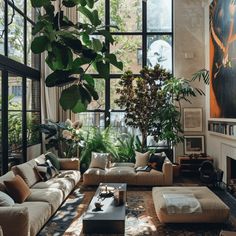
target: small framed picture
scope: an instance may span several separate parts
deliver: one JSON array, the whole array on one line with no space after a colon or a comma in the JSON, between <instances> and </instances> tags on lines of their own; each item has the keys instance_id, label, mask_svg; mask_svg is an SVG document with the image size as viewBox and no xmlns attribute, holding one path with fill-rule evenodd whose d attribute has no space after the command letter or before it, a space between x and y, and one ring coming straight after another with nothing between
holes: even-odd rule
<instances>
[{"instance_id":1,"label":"small framed picture","mask_svg":"<svg viewBox=\"0 0 236 236\"><path fill-rule=\"evenodd\" d=\"M196 154L205 153L205 147L204 136L202 135L198 136L184 136L184 153L187 154Z\"/></svg>"},{"instance_id":2,"label":"small framed picture","mask_svg":"<svg viewBox=\"0 0 236 236\"><path fill-rule=\"evenodd\" d=\"M187 132L202 132L202 119L203 115L202 112L202 108L184 108L183 111L183 115L184 131Z\"/></svg>"}]
</instances>

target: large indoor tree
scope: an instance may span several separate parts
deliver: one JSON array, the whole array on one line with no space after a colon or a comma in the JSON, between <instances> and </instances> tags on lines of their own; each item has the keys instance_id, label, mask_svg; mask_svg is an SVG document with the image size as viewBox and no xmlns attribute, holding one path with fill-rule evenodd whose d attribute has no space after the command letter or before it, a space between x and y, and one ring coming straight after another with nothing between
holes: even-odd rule
<instances>
[{"instance_id":1,"label":"large indoor tree","mask_svg":"<svg viewBox=\"0 0 236 236\"><path fill-rule=\"evenodd\" d=\"M124 108L126 112L125 117L125 121L126 125L130 126L140 131L142 136L142 149L144 152L147 147L147 138L149 135L153 136L156 141L160 140L164 140L168 143L176 144L183 140L182 134L181 117L181 100L190 101L188 97L195 97L199 94L202 95L204 94L202 90L191 86L191 80L180 78L176 78L170 73L158 65L153 68L154 69L145 67L140 72L140 76L136 76L130 71L125 72L121 78L119 85L120 87L116 90L120 97L115 102L119 107ZM204 82L208 83L208 74L206 70L201 70L193 76L193 80L199 79L203 78Z\"/></svg>"},{"instance_id":2,"label":"large indoor tree","mask_svg":"<svg viewBox=\"0 0 236 236\"><path fill-rule=\"evenodd\" d=\"M91 66L95 69L102 78L109 79L109 63L122 70L123 66L122 62L119 62L114 54L108 52L107 48L109 43L113 44L114 40L108 29L110 26L103 25L99 17L98 11L93 9L95 3L99 0L65 0L59 1L59 11L55 10L54 0L31 0L32 6L37 9L39 13L37 21L32 33L35 37L31 45L31 50L36 54L46 52L46 63L53 72L46 77L46 86L51 87L68 85L62 92L60 100L60 104L64 110L68 109L76 113L86 111L88 104L93 100L98 100L98 94L95 89L93 77L86 73ZM63 10L61 10L67 8L75 8L88 20L81 22L74 23L65 16ZM103 39L99 39L96 35L101 35Z\"/></svg>"}]
</instances>

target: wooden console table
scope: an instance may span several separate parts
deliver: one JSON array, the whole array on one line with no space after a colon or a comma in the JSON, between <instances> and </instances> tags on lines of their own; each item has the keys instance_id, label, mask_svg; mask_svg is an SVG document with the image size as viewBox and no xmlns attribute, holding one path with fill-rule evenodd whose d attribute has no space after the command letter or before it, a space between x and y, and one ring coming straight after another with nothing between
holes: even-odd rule
<instances>
[{"instance_id":1,"label":"wooden console table","mask_svg":"<svg viewBox=\"0 0 236 236\"><path fill-rule=\"evenodd\" d=\"M213 164L213 158L209 157L189 158L191 157L185 156L179 156L181 157L177 157L176 161L180 166L180 173L183 174L199 174L199 168L204 161L208 160L212 162Z\"/></svg>"}]
</instances>

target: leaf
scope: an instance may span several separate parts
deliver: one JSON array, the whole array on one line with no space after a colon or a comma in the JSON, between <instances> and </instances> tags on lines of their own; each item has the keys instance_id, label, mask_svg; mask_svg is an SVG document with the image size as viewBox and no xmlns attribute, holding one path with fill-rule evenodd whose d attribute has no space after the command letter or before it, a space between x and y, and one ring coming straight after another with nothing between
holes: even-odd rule
<instances>
[{"instance_id":1,"label":"leaf","mask_svg":"<svg viewBox=\"0 0 236 236\"><path fill-rule=\"evenodd\" d=\"M59 43L53 43L52 46L52 51L48 53L48 58L47 56L46 61L48 65L52 70L56 70L71 69L73 61L73 55L70 49L63 45Z\"/></svg>"},{"instance_id":2,"label":"leaf","mask_svg":"<svg viewBox=\"0 0 236 236\"><path fill-rule=\"evenodd\" d=\"M44 6L50 3L50 0L31 0L31 3L32 7L37 8Z\"/></svg>"},{"instance_id":3,"label":"leaf","mask_svg":"<svg viewBox=\"0 0 236 236\"><path fill-rule=\"evenodd\" d=\"M73 85L69 87L62 91L61 95L60 100L59 99L60 104L64 110L71 109L76 106L77 103L80 99L80 95L79 86L77 85Z\"/></svg>"},{"instance_id":4,"label":"leaf","mask_svg":"<svg viewBox=\"0 0 236 236\"><path fill-rule=\"evenodd\" d=\"M97 52L98 52L102 50L103 46L99 39L93 38L92 39L93 49Z\"/></svg>"},{"instance_id":5,"label":"leaf","mask_svg":"<svg viewBox=\"0 0 236 236\"><path fill-rule=\"evenodd\" d=\"M93 77L90 75L86 74L84 75L83 75L82 79L86 81L88 85L89 85L93 87L94 87L95 83Z\"/></svg>"},{"instance_id":6,"label":"leaf","mask_svg":"<svg viewBox=\"0 0 236 236\"><path fill-rule=\"evenodd\" d=\"M122 62L118 62L116 56L113 54L109 54L105 56L107 57L105 58L108 58L111 64L118 68L118 69L123 70L123 63Z\"/></svg>"},{"instance_id":7,"label":"leaf","mask_svg":"<svg viewBox=\"0 0 236 236\"><path fill-rule=\"evenodd\" d=\"M47 15L49 15L51 17L55 16L54 15L54 13L55 9L53 5L49 3L49 4L44 5L44 9L45 9Z\"/></svg>"},{"instance_id":8,"label":"leaf","mask_svg":"<svg viewBox=\"0 0 236 236\"><path fill-rule=\"evenodd\" d=\"M82 49L82 45L81 41L71 34L69 33L65 34L61 34L60 36L65 44L65 45L69 47L74 51L77 53L80 53Z\"/></svg>"},{"instance_id":9,"label":"leaf","mask_svg":"<svg viewBox=\"0 0 236 236\"><path fill-rule=\"evenodd\" d=\"M49 39L45 36L38 36L37 38L36 36L32 42L31 47L32 52L36 54L42 53L43 52L47 49L49 41Z\"/></svg>"},{"instance_id":10,"label":"leaf","mask_svg":"<svg viewBox=\"0 0 236 236\"><path fill-rule=\"evenodd\" d=\"M54 71L54 72L47 76L46 80L45 82L47 87L61 86L72 82L73 81L77 80L78 78L73 77L69 77L69 72L65 71Z\"/></svg>"},{"instance_id":11,"label":"leaf","mask_svg":"<svg viewBox=\"0 0 236 236\"><path fill-rule=\"evenodd\" d=\"M114 40L110 32L106 30L98 30L98 33L104 36L106 40L107 39L112 45L114 42Z\"/></svg>"},{"instance_id":12,"label":"leaf","mask_svg":"<svg viewBox=\"0 0 236 236\"><path fill-rule=\"evenodd\" d=\"M86 8L82 6L78 7L78 9L79 13L80 12L87 17L92 24L93 24L94 20L94 18L92 17L94 17L92 12Z\"/></svg>"},{"instance_id":13,"label":"leaf","mask_svg":"<svg viewBox=\"0 0 236 236\"><path fill-rule=\"evenodd\" d=\"M76 113L85 112L87 109L88 104L87 103L83 103L81 100L80 98L79 101L78 99L76 105L72 108L72 112Z\"/></svg>"},{"instance_id":14,"label":"leaf","mask_svg":"<svg viewBox=\"0 0 236 236\"><path fill-rule=\"evenodd\" d=\"M84 88L85 86L86 88L89 92L93 98L94 100L98 100L99 98L97 91L95 91L94 87L89 85L90 84L84 84Z\"/></svg>"},{"instance_id":15,"label":"leaf","mask_svg":"<svg viewBox=\"0 0 236 236\"><path fill-rule=\"evenodd\" d=\"M89 104L92 100L91 96L87 89L81 85L79 85L80 94L81 100L83 103L87 103Z\"/></svg>"},{"instance_id":16,"label":"leaf","mask_svg":"<svg viewBox=\"0 0 236 236\"><path fill-rule=\"evenodd\" d=\"M79 2L83 7L86 6L87 3L86 0L79 0Z\"/></svg>"},{"instance_id":17,"label":"leaf","mask_svg":"<svg viewBox=\"0 0 236 236\"><path fill-rule=\"evenodd\" d=\"M71 7L75 7L78 3L78 1L74 0L63 0L62 3L63 5L69 8Z\"/></svg>"},{"instance_id":18,"label":"leaf","mask_svg":"<svg viewBox=\"0 0 236 236\"><path fill-rule=\"evenodd\" d=\"M86 2L89 8L93 8L94 6L94 0L86 0Z\"/></svg>"},{"instance_id":19,"label":"leaf","mask_svg":"<svg viewBox=\"0 0 236 236\"><path fill-rule=\"evenodd\" d=\"M38 21L32 29L32 35L36 35L38 33L44 28L45 24L43 21Z\"/></svg>"},{"instance_id":20,"label":"leaf","mask_svg":"<svg viewBox=\"0 0 236 236\"><path fill-rule=\"evenodd\" d=\"M81 58L76 58L73 62L73 67L72 65L73 69L75 67L79 67L83 65L88 64L91 62L91 59L87 58L85 58L79 57Z\"/></svg>"},{"instance_id":21,"label":"leaf","mask_svg":"<svg viewBox=\"0 0 236 236\"><path fill-rule=\"evenodd\" d=\"M101 61L97 62L96 63L96 69L101 77L105 78L106 79L110 78L109 77L109 68L108 64L104 63Z\"/></svg>"},{"instance_id":22,"label":"leaf","mask_svg":"<svg viewBox=\"0 0 236 236\"><path fill-rule=\"evenodd\" d=\"M99 19L98 12L99 11L95 10L92 12L93 18L93 22L92 22L95 27L99 26L100 24L101 26L101 21Z\"/></svg>"}]
</instances>

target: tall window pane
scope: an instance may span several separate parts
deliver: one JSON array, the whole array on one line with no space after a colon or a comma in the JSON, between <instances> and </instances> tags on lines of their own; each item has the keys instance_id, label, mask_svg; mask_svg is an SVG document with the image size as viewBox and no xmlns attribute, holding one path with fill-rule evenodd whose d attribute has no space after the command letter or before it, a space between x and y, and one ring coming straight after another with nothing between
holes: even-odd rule
<instances>
[{"instance_id":1,"label":"tall window pane","mask_svg":"<svg viewBox=\"0 0 236 236\"><path fill-rule=\"evenodd\" d=\"M171 72L172 72L172 37L169 35L154 35L152 36L148 36L147 39L147 64L149 67L153 67L157 64L159 64L164 68Z\"/></svg>"},{"instance_id":2,"label":"tall window pane","mask_svg":"<svg viewBox=\"0 0 236 236\"><path fill-rule=\"evenodd\" d=\"M9 95L8 100L8 125L9 129L8 134L9 155L8 160L9 158L9 168L11 167L11 163L14 164L22 161L22 78L16 76L12 74L9 74L9 78L8 91Z\"/></svg>"},{"instance_id":3,"label":"tall window pane","mask_svg":"<svg viewBox=\"0 0 236 236\"><path fill-rule=\"evenodd\" d=\"M14 2L15 6L21 10L23 13L24 11L24 1L26 0L14 0ZM31 1L27 0L25 1L29 2Z\"/></svg>"},{"instance_id":4,"label":"tall window pane","mask_svg":"<svg viewBox=\"0 0 236 236\"><path fill-rule=\"evenodd\" d=\"M104 110L105 108L105 80L103 79L95 79L95 88L98 93L99 97L99 99L97 101L93 100L88 106L88 110L92 110L99 109Z\"/></svg>"},{"instance_id":5,"label":"tall window pane","mask_svg":"<svg viewBox=\"0 0 236 236\"><path fill-rule=\"evenodd\" d=\"M4 1L1 1L0 4L0 54L4 55L4 14L5 10L4 8L5 6Z\"/></svg>"},{"instance_id":6,"label":"tall window pane","mask_svg":"<svg viewBox=\"0 0 236 236\"><path fill-rule=\"evenodd\" d=\"M85 112L81 113L78 113L76 116L77 119L82 122L83 126L84 129L95 126L98 127L104 127L105 125L105 116L104 112Z\"/></svg>"},{"instance_id":7,"label":"tall window pane","mask_svg":"<svg viewBox=\"0 0 236 236\"><path fill-rule=\"evenodd\" d=\"M132 0L128 1L124 0L112 0L110 4L110 11L111 17L110 22L111 20L111 25L115 25L119 27L119 30L115 29L112 29L112 31L131 32L141 31L142 29L142 1L140 0Z\"/></svg>"},{"instance_id":8,"label":"tall window pane","mask_svg":"<svg viewBox=\"0 0 236 236\"><path fill-rule=\"evenodd\" d=\"M171 32L172 30L172 0L147 0L147 30L150 32Z\"/></svg>"},{"instance_id":9,"label":"tall window pane","mask_svg":"<svg viewBox=\"0 0 236 236\"><path fill-rule=\"evenodd\" d=\"M140 58L140 48L142 48L142 38L143 37L139 36L121 35L123 36L116 36L114 37L115 41L114 45L111 46L111 52L115 54L119 60L123 62L124 67L124 71L128 70L132 70L134 73L138 73L142 67L142 65L139 56ZM123 72L113 66L111 66L111 73L121 73Z\"/></svg>"},{"instance_id":10,"label":"tall window pane","mask_svg":"<svg viewBox=\"0 0 236 236\"><path fill-rule=\"evenodd\" d=\"M8 52L9 58L10 58L19 62L24 63L24 18L21 16L16 12L15 11L15 16L14 16L12 24L9 25L8 32ZM9 7L9 10L10 14L8 14L9 21L11 20L11 16L13 13L13 11L11 7Z\"/></svg>"}]
</instances>

